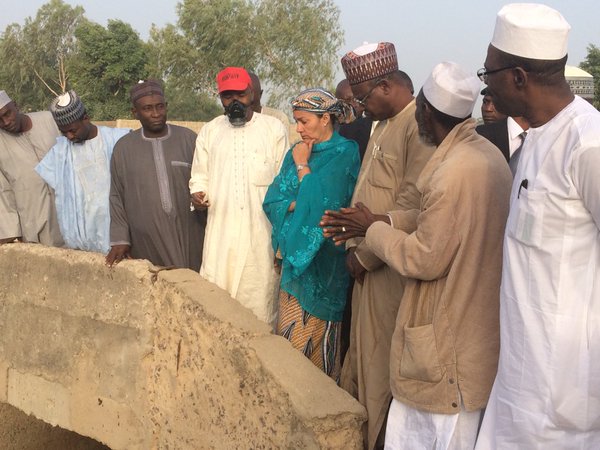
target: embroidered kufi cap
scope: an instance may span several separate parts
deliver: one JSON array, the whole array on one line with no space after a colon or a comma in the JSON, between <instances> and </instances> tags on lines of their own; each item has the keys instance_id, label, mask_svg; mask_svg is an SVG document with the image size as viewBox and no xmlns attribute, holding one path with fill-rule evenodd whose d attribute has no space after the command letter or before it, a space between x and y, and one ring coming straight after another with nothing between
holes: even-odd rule
<instances>
[{"instance_id":1,"label":"embroidered kufi cap","mask_svg":"<svg viewBox=\"0 0 600 450\"><path fill-rule=\"evenodd\" d=\"M60 95L53 100L50 106L50 110L58 126L65 126L82 119L85 114L85 108L81 100L73 90L72 90Z\"/></svg>"},{"instance_id":2,"label":"embroidered kufi cap","mask_svg":"<svg viewBox=\"0 0 600 450\"><path fill-rule=\"evenodd\" d=\"M457 64L452 62L442 62L436 66L422 88L425 97L431 105L441 112L456 118L465 118L472 114L474 106L480 91L480 82L477 76L472 75Z\"/></svg>"},{"instance_id":3,"label":"embroidered kufi cap","mask_svg":"<svg viewBox=\"0 0 600 450\"><path fill-rule=\"evenodd\" d=\"M245 91L251 84L251 79L248 73L244 68L238 67L227 67L218 73L216 79L219 93L226 91Z\"/></svg>"},{"instance_id":4,"label":"embroidered kufi cap","mask_svg":"<svg viewBox=\"0 0 600 450\"><path fill-rule=\"evenodd\" d=\"M341 64L347 79L350 85L354 85L390 74L398 70L398 62L394 44L387 42L381 42L370 44L366 43L343 56L341 60Z\"/></svg>"},{"instance_id":5,"label":"embroidered kufi cap","mask_svg":"<svg viewBox=\"0 0 600 450\"><path fill-rule=\"evenodd\" d=\"M0 90L0 108L2 108L12 101L11 99L4 90Z\"/></svg>"},{"instance_id":6,"label":"embroidered kufi cap","mask_svg":"<svg viewBox=\"0 0 600 450\"><path fill-rule=\"evenodd\" d=\"M491 45L504 52L516 56L539 60L557 60L563 58L568 52L568 34L571 27L559 12L545 5L535 4L516 3L505 5L498 13Z\"/></svg>"},{"instance_id":7,"label":"embroidered kufi cap","mask_svg":"<svg viewBox=\"0 0 600 450\"><path fill-rule=\"evenodd\" d=\"M164 92L160 81L153 79L146 80L141 80L130 89L130 99L131 103L135 103L139 99L145 96L155 95L159 95L164 97Z\"/></svg>"}]
</instances>

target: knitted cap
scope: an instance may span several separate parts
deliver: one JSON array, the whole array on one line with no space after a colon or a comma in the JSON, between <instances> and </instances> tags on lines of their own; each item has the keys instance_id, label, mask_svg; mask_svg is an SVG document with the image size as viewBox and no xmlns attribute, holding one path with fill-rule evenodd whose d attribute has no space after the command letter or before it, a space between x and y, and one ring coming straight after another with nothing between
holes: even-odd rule
<instances>
[{"instance_id":1,"label":"knitted cap","mask_svg":"<svg viewBox=\"0 0 600 450\"><path fill-rule=\"evenodd\" d=\"M63 126L68 125L82 119L86 113L85 108L81 100L73 90L60 95L53 100L50 106L50 110L58 126Z\"/></svg>"},{"instance_id":2,"label":"knitted cap","mask_svg":"<svg viewBox=\"0 0 600 450\"><path fill-rule=\"evenodd\" d=\"M139 99L145 96L158 95L164 97L164 94L161 83L157 80L153 79L146 80L141 80L130 89L130 99L131 103L135 103Z\"/></svg>"},{"instance_id":3,"label":"knitted cap","mask_svg":"<svg viewBox=\"0 0 600 450\"><path fill-rule=\"evenodd\" d=\"M350 85L354 85L390 74L398 70L398 64L397 57L394 45L388 42L382 42L375 44L364 44L343 56L341 60L341 64L347 79Z\"/></svg>"}]
</instances>

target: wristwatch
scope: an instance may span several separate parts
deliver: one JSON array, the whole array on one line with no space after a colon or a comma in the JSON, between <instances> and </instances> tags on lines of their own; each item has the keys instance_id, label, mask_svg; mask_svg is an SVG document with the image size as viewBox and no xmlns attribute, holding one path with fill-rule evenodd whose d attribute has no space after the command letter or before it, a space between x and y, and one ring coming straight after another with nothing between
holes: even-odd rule
<instances>
[{"instance_id":1,"label":"wristwatch","mask_svg":"<svg viewBox=\"0 0 600 450\"><path fill-rule=\"evenodd\" d=\"M310 168L309 167L308 163L304 164L297 164L296 167L297 171L300 171L306 168Z\"/></svg>"}]
</instances>

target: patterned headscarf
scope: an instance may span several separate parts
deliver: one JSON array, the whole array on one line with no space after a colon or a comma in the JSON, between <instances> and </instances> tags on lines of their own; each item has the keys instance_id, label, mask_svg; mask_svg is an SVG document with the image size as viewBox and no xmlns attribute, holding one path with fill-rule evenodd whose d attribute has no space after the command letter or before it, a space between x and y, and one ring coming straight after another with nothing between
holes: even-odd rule
<instances>
[{"instance_id":1,"label":"patterned headscarf","mask_svg":"<svg viewBox=\"0 0 600 450\"><path fill-rule=\"evenodd\" d=\"M355 119L352 107L347 103L340 99L338 99L328 91L322 88L312 88L303 91L296 96L291 102L292 109L295 110L305 111L317 114L321 114L328 113L336 117L339 123L348 123Z\"/></svg>"}]
</instances>

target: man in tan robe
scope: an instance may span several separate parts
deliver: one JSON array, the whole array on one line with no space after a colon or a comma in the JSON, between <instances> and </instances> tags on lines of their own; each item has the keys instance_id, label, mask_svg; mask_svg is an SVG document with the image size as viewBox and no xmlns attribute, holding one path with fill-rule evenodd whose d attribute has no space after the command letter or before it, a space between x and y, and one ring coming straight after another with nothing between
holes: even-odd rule
<instances>
[{"instance_id":1,"label":"man in tan robe","mask_svg":"<svg viewBox=\"0 0 600 450\"><path fill-rule=\"evenodd\" d=\"M433 151L433 147L425 146L418 137L412 83L409 77L398 69L396 53L392 43L365 44L342 58L342 66L358 102L364 106L368 117L379 121L369 141L351 204L362 202L377 213L400 209L411 210L418 207L420 195L416 187L416 180ZM352 299L352 316L350 346L342 367L341 386L355 397L367 409L368 419L364 433L366 448L374 449L384 424L392 396L389 384L389 352L397 312L406 280L366 247L361 237L347 242L347 265L355 281Z\"/></svg>"},{"instance_id":2,"label":"man in tan robe","mask_svg":"<svg viewBox=\"0 0 600 450\"><path fill-rule=\"evenodd\" d=\"M53 192L39 175L35 172L34 167L39 163L54 144L60 133L50 112L35 112L27 114L21 113L15 103L8 96L5 91L0 91L0 244L14 241L17 237L25 242L34 242L52 246L63 246L63 241L57 220Z\"/></svg>"},{"instance_id":3,"label":"man in tan robe","mask_svg":"<svg viewBox=\"0 0 600 450\"><path fill-rule=\"evenodd\" d=\"M453 63L442 63L436 66L417 97L416 114L420 136L437 146L435 152L423 170L417 182L421 197L419 208L412 211L401 210L375 216L363 205L342 211L332 226L345 229L347 234L365 236L365 245L407 279L404 295L398 311L390 356L391 387L394 398L389 411L385 440L385 450L430 448L472 449L475 444L482 410L486 405L497 368L499 344L499 299L503 234L507 216L512 175L501 155L490 142L476 133L474 120L470 118L480 88L478 79Z\"/></svg>"}]
</instances>

